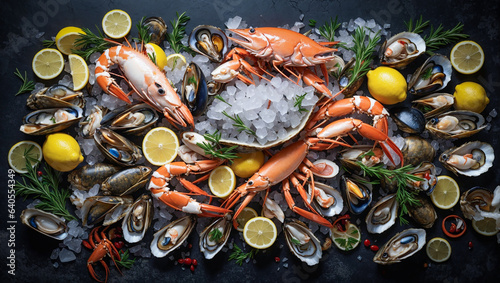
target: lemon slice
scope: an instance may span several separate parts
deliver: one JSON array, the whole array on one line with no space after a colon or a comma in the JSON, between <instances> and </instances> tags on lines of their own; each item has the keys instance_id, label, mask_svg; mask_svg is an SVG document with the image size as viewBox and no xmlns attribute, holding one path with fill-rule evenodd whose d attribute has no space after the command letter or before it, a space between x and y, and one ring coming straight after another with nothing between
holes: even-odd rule
<instances>
[{"instance_id":1,"label":"lemon slice","mask_svg":"<svg viewBox=\"0 0 500 283\"><path fill-rule=\"evenodd\" d=\"M75 91L82 89L87 83L89 79L89 69L85 61L81 56L74 54L70 54L68 58L69 58L71 73L74 87L73 87Z\"/></svg>"},{"instance_id":2,"label":"lemon slice","mask_svg":"<svg viewBox=\"0 0 500 283\"><path fill-rule=\"evenodd\" d=\"M187 63L185 58L183 55L176 53L169 55L166 59L167 61L166 66L170 68L172 70L175 68L181 69L183 66L187 65Z\"/></svg>"},{"instance_id":3,"label":"lemon slice","mask_svg":"<svg viewBox=\"0 0 500 283\"><path fill-rule=\"evenodd\" d=\"M449 176L441 175L443 176L438 176L437 181L438 179L436 186L430 196L432 201L434 205L441 209L449 209L456 205L459 200L460 196L460 192L459 187L455 180Z\"/></svg>"},{"instance_id":4,"label":"lemon slice","mask_svg":"<svg viewBox=\"0 0 500 283\"><path fill-rule=\"evenodd\" d=\"M355 224L350 223L347 227L346 231L342 231L338 230L335 226L331 229L331 237L336 246L340 249L346 251L352 250L358 246L361 240L361 235L359 229Z\"/></svg>"},{"instance_id":5,"label":"lemon slice","mask_svg":"<svg viewBox=\"0 0 500 283\"><path fill-rule=\"evenodd\" d=\"M221 198L225 198L231 194L234 189L236 185L236 179L235 175L233 171L230 167L223 165L225 166L220 166L214 169L210 174L208 182L209 187L212 193L216 196Z\"/></svg>"},{"instance_id":6,"label":"lemon slice","mask_svg":"<svg viewBox=\"0 0 500 283\"><path fill-rule=\"evenodd\" d=\"M145 45L146 47L146 51L150 57L150 58L155 60L153 62L157 65L160 70L163 70L167 64L167 57L163 49L159 46L153 43L149 43Z\"/></svg>"},{"instance_id":7,"label":"lemon slice","mask_svg":"<svg viewBox=\"0 0 500 283\"><path fill-rule=\"evenodd\" d=\"M238 216L235 220L238 224L237 231L243 232L245 226L248 221L249 220L253 218L258 216L258 214L253 208L249 207L245 207Z\"/></svg>"},{"instance_id":8,"label":"lemon slice","mask_svg":"<svg viewBox=\"0 0 500 283\"><path fill-rule=\"evenodd\" d=\"M176 135L171 129L164 127L158 127L149 131L144 138L142 143L142 147L143 153L146 159L152 164L157 166L161 166L174 160L177 155L177 151L179 147L179 143L178 139Z\"/></svg>"},{"instance_id":9,"label":"lemon slice","mask_svg":"<svg viewBox=\"0 0 500 283\"><path fill-rule=\"evenodd\" d=\"M75 46L75 40L79 38L80 38L81 34L85 34L85 32L81 29L77 27L70 26L62 29L57 33L55 40L57 48L64 54L67 55L72 54L74 49L75 50L80 49Z\"/></svg>"},{"instance_id":10,"label":"lemon slice","mask_svg":"<svg viewBox=\"0 0 500 283\"><path fill-rule=\"evenodd\" d=\"M428 242L426 248L426 252L429 258L434 261L437 262L443 262L447 260L448 260L451 255L451 247L448 241L444 239L439 237L435 237Z\"/></svg>"},{"instance_id":11,"label":"lemon slice","mask_svg":"<svg viewBox=\"0 0 500 283\"><path fill-rule=\"evenodd\" d=\"M111 38L117 39L125 37L129 32L132 26L132 22L130 16L124 11L117 9L112 10L105 14L102 21L102 26L105 34Z\"/></svg>"},{"instance_id":12,"label":"lemon slice","mask_svg":"<svg viewBox=\"0 0 500 283\"><path fill-rule=\"evenodd\" d=\"M476 72L483 66L485 57L484 53L480 45L473 41L462 41L456 44L453 48L450 55L450 60L453 67L459 72L463 74L472 74Z\"/></svg>"},{"instance_id":13,"label":"lemon slice","mask_svg":"<svg viewBox=\"0 0 500 283\"><path fill-rule=\"evenodd\" d=\"M496 235L499 231L496 226L496 222L495 219L489 218L484 218L484 219L477 221L474 219L472 219L472 225L475 231L482 235L487 236L492 236Z\"/></svg>"},{"instance_id":14,"label":"lemon slice","mask_svg":"<svg viewBox=\"0 0 500 283\"><path fill-rule=\"evenodd\" d=\"M27 173L25 153L30 158L35 159L37 161L32 160L30 165L34 166L41 161L42 157L42 149L38 143L31 141L20 141L11 147L8 154L8 161L11 168L18 173Z\"/></svg>"},{"instance_id":15,"label":"lemon slice","mask_svg":"<svg viewBox=\"0 0 500 283\"><path fill-rule=\"evenodd\" d=\"M247 222L244 228L243 235L245 242L252 247L258 249L264 249L268 248L273 245L277 237L277 230L275 224L269 219L265 217L254 217Z\"/></svg>"},{"instance_id":16,"label":"lemon slice","mask_svg":"<svg viewBox=\"0 0 500 283\"><path fill-rule=\"evenodd\" d=\"M34 72L39 78L47 80L52 79L56 77L63 71L64 67L64 60L62 54L56 49L50 48L46 48L39 51L34 57L32 63L32 68Z\"/></svg>"}]
</instances>

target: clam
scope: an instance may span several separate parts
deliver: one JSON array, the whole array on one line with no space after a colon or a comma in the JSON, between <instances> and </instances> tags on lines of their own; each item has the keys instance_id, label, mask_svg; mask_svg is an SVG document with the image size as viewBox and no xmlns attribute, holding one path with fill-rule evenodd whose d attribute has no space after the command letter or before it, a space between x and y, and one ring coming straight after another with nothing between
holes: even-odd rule
<instances>
[{"instance_id":1,"label":"clam","mask_svg":"<svg viewBox=\"0 0 500 283\"><path fill-rule=\"evenodd\" d=\"M424 114L419 110L415 108L405 107L399 107L391 110L391 115L398 126L399 130L409 133L421 133L424 131L426 122Z\"/></svg>"},{"instance_id":2,"label":"clam","mask_svg":"<svg viewBox=\"0 0 500 283\"><path fill-rule=\"evenodd\" d=\"M446 87L446 86L451 79L452 69L451 63L447 57L439 54L435 54L426 60L422 66L415 71L408 84L408 90L410 94L417 95L423 95L439 91Z\"/></svg>"},{"instance_id":3,"label":"clam","mask_svg":"<svg viewBox=\"0 0 500 283\"><path fill-rule=\"evenodd\" d=\"M119 165L126 166L132 166L136 164L138 160L142 158L142 153L140 149L134 144L130 141L124 137L113 131L107 128L102 127L97 129L94 135L94 140L96 144L98 149L111 161Z\"/></svg>"},{"instance_id":4,"label":"clam","mask_svg":"<svg viewBox=\"0 0 500 283\"><path fill-rule=\"evenodd\" d=\"M94 107L89 115L80 120L79 125L81 131L83 136L86 138L93 137L93 134L94 136L96 130L101 126L101 123L103 118L107 112L107 108L105 108L101 106L94 106Z\"/></svg>"},{"instance_id":5,"label":"clam","mask_svg":"<svg viewBox=\"0 0 500 283\"><path fill-rule=\"evenodd\" d=\"M84 108L85 104L85 100L82 92L76 92L69 88L63 85L56 84L50 87L43 88L43 89L30 95L27 100L27 106L32 109L36 110L37 109L55 108L70 107L75 106L80 108Z\"/></svg>"},{"instance_id":6,"label":"clam","mask_svg":"<svg viewBox=\"0 0 500 283\"><path fill-rule=\"evenodd\" d=\"M88 190L92 188L95 184L100 184L110 176L119 171L121 167L114 165L102 163L97 163L93 165L86 165L80 168L69 173L68 177L68 181L75 187L80 190Z\"/></svg>"},{"instance_id":7,"label":"clam","mask_svg":"<svg viewBox=\"0 0 500 283\"><path fill-rule=\"evenodd\" d=\"M481 220L485 218L492 218L496 220L497 226L497 230L500 230L500 186L497 186L493 192L481 187L474 187L463 193L460 199L460 207L465 217L472 220L473 219L477 221Z\"/></svg>"},{"instance_id":8,"label":"clam","mask_svg":"<svg viewBox=\"0 0 500 283\"><path fill-rule=\"evenodd\" d=\"M327 217L331 217L337 215L341 213L344 207L342 196L340 192L334 188L325 184L315 181L314 184L314 194L312 191L312 186L310 182L308 189L308 202L323 216Z\"/></svg>"},{"instance_id":9,"label":"clam","mask_svg":"<svg viewBox=\"0 0 500 283\"><path fill-rule=\"evenodd\" d=\"M404 138L405 142L404 146L401 150L403 154L404 158L404 164L410 164L414 166L417 166L423 162L427 161L432 162L435 156L436 151L428 141L418 136L409 136Z\"/></svg>"},{"instance_id":10,"label":"clam","mask_svg":"<svg viewBox=\"0 0 500 283\"><path fill-rule=\"evenodd\" d=\"M204 136L195 132L183 132L181 138L183 142L184 146L185 145L191 150L203 156L208 157L210 156L206 155L204 149L197 145L200 143L207 143L211 145L213 145L214 144L210 141L206 140Z\"/></svg>"},{"instance_id":11,"label":"clam","mask_svg":"<svg viewBox=\"0 0 500 283\"><path fill-rule=\"evenodd\" d=\"M150 180L149 175L151 172L151 168L144 166L138 166L125 169L114 174L110 176L102 183L101 188L104 195L114 195L121 196L126 194L130 194L136 191L145 185Z\"/></svg>"},{"instance_id":12,"label":"clam","mask_svg":"<svg viewBox=\"0 0 500 283\"><path fill-rule=\"evenodd\" d=\"M426 125L426 129L431 133L439 138L451 139L452 138L462 138L471 136L476 133L487 127L483 115L470 111L458 110L460 111L451 111L442 114L429 120Z\"/></svg>"},{"instance_id":13,"label":"clam","mask_svg":"<svg viewBox=\"0 0 500 283\"><path fill-rule=\"evenodd\" d=\"M448 170L456 174L461 174L467 176L478 176L488 171L488 170L493 164L495 156L493 148L490 144L478 141L472 141L464 144L460 146L449 149L442 153L439 159Z\"/></svg>"},{"instance_id":14,"label":"clam","mask_svg":"<svg viewBox=\"0 0 500 283\"><path fill-rule=\"evenodd\" d=\"M140 135L146 130L153 126L159 117L157 112L151 107L144 103L140 103L124 109L121 108L115 111L110 112L103 117L101 124L105 126L114 131L121 132L127 134L131 134Z\"/></svg>"},{"instance_id":15,"label":"clam","mask_svg":"<svg viewBox=\"0 0 500 283\"><path fill-rule=\"evenodd\" d=\"M150 226L153 219L154 210L153 205L152 199L150 194L144 194L137 199L131 206L126 213L122 222L122 227L123 235L126 241L130 243L134 243L138 242L143 239L145 233Z\"/></svg>"},{"instance_id":16,"label":"clam","mask_svg":"<svg viewBox=\"0 0 500 283\"><path fill-rule=\"evenodd\" d=\"M86 199L82 207L82 223L84 226L88 225L92 225L104 220L103 225L106 226L110 225L120 220L125 216L125 212L130 206L133 202L133 198L130 196L124 196L120 197L114 196L94 196Z\"/></svg>"},{"instance_id":17,"label":"clam","mask_svg":"<svg viewBox=\"0 0 500 283\"><path fill-rule=\"evenodd\" d=\"M396 263L411 256L423 248L426 242L426 233L424 229L417 229L413 228L411 229L407 229L398 233L394 236L385 244L379 250L374 257L373 260L376 263L385 265L390 264Z\"/></svg>"},{"instance_id":18,"label":"clam","mask_svg":"<svg viewBox=\"0 0 500 283\"><path fill-rule=\"evenodd\" d=\"M365 166L370 167L379 164L382 160L384 154L381 148L368 145L354 145L351 147L343 150L339 152L338 158L342 165L347 168L358 172L361 168L357 162L362 162Z\"/></svg>"},{"instance_id":19,"label":"clam","mask_svg":"<svg viewBox=\"0 0 500 283\"><path fill-rule=\"evenodd\" d=\"M202 71L196 63L190 63L186 68L183 79L181 91L181 98L183 102L188 108L194 116L198 116L205 112L207 107L208 99L208 92L207 83L204 75Z\"/></svg>"},{"instance_id":20,"label":"clam","mask_svg":"<svg viewBox=\"0 0 500 283\"><path fill-rule=\"evenodd\" d=\"M23 120L23 125L21 125L20 129L23 133L33 135L44 135L64 130L73 124L79 121L83 116L83 112L81 108L74 106L73 107L53 108L37 110L26 115Z\"/></svg>"},{"instance_id":21,"label":"clam","mask_svg":"<svg viewBox=\"0 0 500 283\"><path fill-rule=\"evenodd\" d=\"M263 204L262 214L263 216L271 219L275 217L281 222L283 223L284 221L285 216L283 211L279 205L273 200L269 197L268 196Z\"/></svg>"},{"instance_id":22,"label":"clam","mask_svg":"<svg viewBox=\"0 0 500 283\"><path fill-rule=\"evenodd\" d=\"M200 250L204 255L206 259L212 259L224 246L229 238L231 231L232 227L231 214L227 214L223 217L217 218L208 226L204 229L200 235L199 243L200 247Z\"/></svg>"},{"instance_id":23,"label":"clam","mask_svg":"<svg viewBox=\"0 0 500 283\"><path fill-rule=\"evenodd\" d=\"M407 173L413 175L422 179L422 181L408 181L408 187L409 187L417 191L422 191L429 195L431 194L437 183L437 179L436 168L434 164L430 162L423 162L418 166Z\"/></svg>"},{"instance_id":24,"label":"clam","mask_svg":"<svg viewBox=\"0 0 500 283\"><path fill-rule=\"evenodd\" d=\"M292 220L284 225L284 231L286 242L292 253L305 263L310 266L318 264L322 256L322 252L321 245L319 241L314 235L312 231L303 223L297 220Z\"/></svg>"},{"instance_id":25,"label":"clam","mask_svg":"<svg viewBox=\"0 0 500 283\"><path fill-rule=\"evenodd\" d=\"M152 254L156 257L160 258L165 256L174 250L182 244L186 240L196 224L196 219L193 215L188 215L173 221L165 226L157 232L155 234L150 246Z\"/></svg>"},{"instance_id":26,"label":"clam","mask_svg":"<svg viewBox=\"0 0 500 283\"><path fill-rule=\"evenodd\" d=\"M359 176L354 175L351 177L347 177L343 174L341 182L348 206L350 211L354 214L359 214L363 212L370 204L372 200L372 187L367 180Z\"/></svg>"},{"instance_id":27,"label":"clam","mask_svg":"<svg viewBox=\"0 0 500 283\"><path fill-rule=\"evenodd\" d=\"M205 25L200 25L193 29L189 37L188 42L190 48L196 52L209 58L211 61L221 63L224 57L228 50L228 39L224 32L219 28L213 26Z\"/></svg>"},{"instance_id":28,"label":"clam","mask_svg":"<svg viewBox=\"0 0 500 283\"><path fill-rule=\"evenodd\" d=\"M423 228L431 228L437 218L437 214L433 206L428 199L418 195L414 197L419 201L420 205L416 205L410 204L408 207L408 213L413 220Z\"/></svg>"},{"instance_id":29,"label":"clam","mask_svg":"<svg viewBox=\"0 0 500 283\"><path fill-rule=\"evenodd\" d=\"M446 111L453 106L454 102L454 96L450 94L444 93L435 93L413 101L414 107L420 110L424 115L426 119L431 118Z\"/></svg>"},{"instance_id":30,"label":"clam","mask_svg":"<svg viewBox=\"0 0 500 283\"><path fill-rule=\"evenodd\" d=\"M20 218L21 218L22 223L39 232L45 235L58 240L64 240L68 235L68 229L63 218L39 209L31 208L22 211Z\"/></svg>"},{"instance_id":31,"label":"clam","mask_svg":"<svg viewBox=\"0 0 500 283\"><path fill-rule=\"evenodd\" d=\"M210 96L214 96L221 93L223 91L225 84L225 83L218 82L211 80L207 82L207 88L209 97Z\"/></svg>"},{"instance_id":32,"label":"clam","mask_svg":"<svg viewBox=\"0 0 500 283\"><path fill-rule=\"evenodd\" d=\"M398 213L399 203L396 198L396 194L391 194L384 197L377 202L371 209L367 215L365 221L367 225L367 230L369 233L378 234L382 233L391 227L395 223Z\"/></svg>"},{"instance_id":33,"label":"clam","mask_svg":"<svg viewBox=\"0 0 500 283\"><path fill-rule=\"evenodd\" d=\"M143 23L148 29L150 37L150 42L158 45L161 46L161 45L165 39L167 33L168 27L164 21L161 17L149 17L145 19Z\"/></svg>"},{"instance_id":34,"label":"clam","mask_svg":"<svg viewBox=\"0 0 500 283\"><path fill-rule=\"evenodd\" d=\"M364 80L364 76L360 78L356 81L351 83L351 79L353 74L352 70L354 66L355 62L355 58L353 58L343 67L338 76L338 78L340 89L345 96L346 97L352 97L361 86Z\"/></svg>"},{"instance_id":35,"label":"clam","mask_svg":"<svg viewBox=\"0 0 500 283\"><path fill-rule=\"evenodd\" d=\"M406 32L402 32L393 36L382 44L380 51L381 64L384 65L396 68L403 68L419 56L426 51L426 46L425 42L421 36L415 33Z\"/></svg>"}]
</instances>

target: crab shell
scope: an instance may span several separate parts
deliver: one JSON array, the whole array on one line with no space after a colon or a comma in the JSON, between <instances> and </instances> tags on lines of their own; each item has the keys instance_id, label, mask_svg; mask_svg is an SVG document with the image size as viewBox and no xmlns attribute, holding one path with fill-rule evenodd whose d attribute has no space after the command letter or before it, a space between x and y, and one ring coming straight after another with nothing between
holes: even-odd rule
<instances>
[{"instance_id":1,"label":"crab shell","mask_svg":"<svg viewBox=\"0 0 500 283\"><path fill-rule=\"evenodd\" d=\"M293 219L291 221L285 224L283 229L285 236L286 241L290 251L302 261L308 265L311 266L318 264L322 256L322 250L320 242L309 228L303 223L297 220Z\"/></svg>"},{"instance_id":2,"label":"crab shell","mask_svg":"<svg viewBox=\"0 0 500 283\"><path fill-rule=\"evenodd\" d=\"M196 224L196 218L192 215L188 215L173 221L165 226L157 232L155 234L150 246L152 254L156 257L160 258L164 257L171 252L177 248L186 240ZM173 234L177 235L175 239L169 233L174 230Z\"/></svg>"},{"instance_id":3,"label":"crab shell","mask_svg":"<svg viewBox=\"0 0 500 283\"><path fill-rule=\"evenodd\" d=\"M70 107L75 106L83 109L85 105L85 100L82 92L76 92L69 88L63 85L56 84L50 87L44 88L37 92L30 95L27 100L27 106L33 110L51 108L55 108Z\"/></svg>"},{"instance_id":4,"label":"crab shell","mask_svg":"<svg viewBox=\"0 0 500 283\"><path fill-rule=\"evenodd\" d=\"M423 229L410 228L412 229L407 229L398 233L390 239L387 243L382 246L376 254L373 259L374 262L379 264L386 265L396 263L411 256L417 252L425 246L426 240L426 231Z\"/></svg>"},{"instance_id":5,"label":"crab shell","mask_svg":"<svg viewBox=\"0 0 500 283\"><path fill-rule=\"evenodd\" d=\"M493 148L490 144L484 142L476 141L468 142L458 147L455 147L447 150L439 156L439 161L442 162L446 169L456 174L456 175L461 174L467 176L478 176L488 171L489 168L492 167L495 156ZM477 164L469 169L460 169L455 167L447 161L452 155L456 155L463 156L467 154L472 154L474 159L477 161Z\"/></svg>"},{"instance_id":6,"label":"crab shell","mask_svg":"<svg viewBox=\"0 0 500 283\"><path fill-rule=\"evenodd\" d=\"M430 119L427 123L425 127L432 134L440 138L448 139L457 138L463 138L471 136L483 130L487 126L484 117L480 114L475 112L462 110L452 111L444 113L434 118ZM438 126L439 122L449 117L458 120L458 124L453 131L448 131L443 129L439 129Z\"/></svg>"},{"instance_id":7,"label":"crab shell","mask_svg":"<svg viewBox=\"0 0 500 283\"><path fill-rule=\"evenodd\" d=\"M422 66L417 69L410 79L408 86L408 90L410 94L417 95L423 95L439 91L445 88L451 79L452 71L452 66L450 60L445 56L439 54L435 54L426 60ZM421 77L426 73L429 68L432 68L431 73L429 80L429 84L424 87L417 85L422 82Z\"/></svg>"},{"instance_id":8,"label":"crab shell","mask_svg":"<svg viewBox=\"0 0 500 283\"><path fill-rule=\"evenodd\" d=\"M443 93L434 93L429 95L413 101L414 107L420 110L424 113L424 118L428 119L445 112L452 107L455 101L453 94ZM437 99L442 100L442 103L436 103L433 101ZM424 110L425 107L429 107L434 108L429 111Z\"/></svg>"},{"instance_id":9,"label":"crab shell","mask_svg":"<svg viewBox=\"0 0 500 283\"><path fill-rule=\"evenodd\" d=\"M231 215L227 214L223 217L217 218L208 226L204 229L200 235L199 243L200 247L200 250L204 255L206 259L212 259L224 246L229 238L231 232L232 226ZM214 229L218 229L222 235L217 241L213 240L211 233Z\"/></svg>"},{"instance_id":10,"label":"crab shell","mask_svg":"<svg viewBox=\"0 0 500 283\"><path fill-rule=\"evenodd\" d=\"M391 194L384 197L377 202L371 209L367 215L365 221L367 225L367 232L374 234L381 234L394 225L398 214L399 203L396 198L396 194Z\"/></svg>"},{"instance_id":11,"label":"crab shell","mask_svg":"<svg viewBox=\"0 0 500 283\"><path fill-rule=\"evenodd\" d=\"M122 227L123 235L126 241L130 243L134 243L138 242L143 239L145 233L152 223L154 211L152 199L150 194L146 194L139 197L131 206L126 213L123 219L122 223Z\"/></svg>"},{"instance_id":12,"label":"crab shell","mask_svg":"<svg viewBox=\"0 0 500 283\"><path fill-rule=\"evenodd\" d=\"M60 240L64 240L68 235L68 229L65 222L64 218L55 215L51 213L46 212L42 210L33 208L29 208L22 211L20 218L21 218L22 223L39 232L54 239Z\"/></svg>"},{"instance_id":13,"label":"crab shell","mask_svg":"<svg viewBox=\"0 0 500 283\"><path fill-rule=\"evenodd\" d=\"M380 48L380 52L381 64L383 65L400 69L403 68L414 60L426 51L426 46L425 42L421 36L415 33L405 32L397 34L392 37L384 42ZM408 40L414 44L415 48L415 52L401 59L389 58L384 54L388 47L393 43L401 39Z\"/></svg>"}]
</instances>

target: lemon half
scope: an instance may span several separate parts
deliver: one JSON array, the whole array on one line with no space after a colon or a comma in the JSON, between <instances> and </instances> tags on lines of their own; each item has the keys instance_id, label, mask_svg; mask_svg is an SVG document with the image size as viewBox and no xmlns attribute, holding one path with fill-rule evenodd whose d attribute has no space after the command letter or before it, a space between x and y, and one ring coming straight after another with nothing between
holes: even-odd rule
<instances>
[{"instance_id":1,"label":"lemon half","mask_svg":"<svg viewBox=\"0 0 500 283\"><path fill-rule=\"evenodd\" d=\"M74 50L80 49L75 46L75 42L79 37L80 39L81 34L85 34L83 30L81 28L70 26L69 26L60 30L57 34L55 40L57 48L63 53L63 54L68 55L73 53L73 49Z\"/></svg>"},{"instance_id":2,"label":"lemon half","mask_svg":"<svg viewBox=\"0 0 500 283\"><path fill-rule=\"evenodd\" d=\"M73 89L76 91L82 89L87 83L89 79L89 69L84 59L78 55L74 54L70 54L68 58L69 58L69 60L71 72L73 83Z\"/></svg>"}]
</instances>

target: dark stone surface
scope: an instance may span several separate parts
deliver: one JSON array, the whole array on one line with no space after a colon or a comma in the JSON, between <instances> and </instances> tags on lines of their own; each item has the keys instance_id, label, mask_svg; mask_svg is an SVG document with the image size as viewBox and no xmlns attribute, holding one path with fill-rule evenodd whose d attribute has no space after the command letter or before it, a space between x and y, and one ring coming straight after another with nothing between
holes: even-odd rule
<instances>
[{"instance_id":1,"label":"dark stone surface","mask_svg":"<svg viewBox=\"0 0 500 283\"><path fill-rule=\"evenodd\" d=\"M265 1L217 0L212 3L201 1L81 1L58 0L16 1L8 0L1 4L0 33L1 37L0 60L2 130L0 138L2 160L0 177L3 185L0 201L0 228L1 282L57 282L92 281L87 270L86 261L91 252L84 250L77 255L77 261L61 264L56 269L49 258L52 250L58 246L57 242L32 231L18 221L15 227L15 277L7 274L9 232L7 220L7 151L16 141L28 139L43 143L44 137L25 136L18 130L22 118L28 111L25 105L26 94L14 97L21 82L12 74L17 67L22 71L27 70L30 78L34 78L31 68L31 60L35 53L42 48L41 40L35 36L40 32L44 32L42 38L47 39L55 35L62 27L70 25L94 29L94 25L100 26L103 15L112 8L125 9L131 16L135 25L142 16L160 16L167 21L175 19L175 12L187 11L191 19L187 27L188 31L200 24L209 24L221 27L228 18L239 14L249 24L255 26L277 26L297 22L301 14L305 15L304 22L314 19L320 24L337 15L342 22L359 17L366 19L374 18L379 24L390 23L393 34L404 30L404 22L421 14L436 26L443 22L444 28L450 28L458 22L463 22L467 33L482 46L486 55L485 66L475 75L461 75L455 72L445 92L453 93L455 85L464 81L474 81L483 85L487 91L491 101L483 113L486 117L491 110L498 107L499 76L500 56L498 52L499 40L499 1L402 1L398 0L365 2L357 1ZM430 262L423 250L401 263L390 266L380 266L372 262L373 252L361 246L352 252L345 253L333 248L325 252L319 265L309 268L291 255L286 247L280 248L280 244L284 244L284 237L280 236L277 244L256 256L256 263L244 264L240 267L233 262L227 262L228 253L221 253L212 260L203 260L196 243L199 236L192 234L188 241L193 243L192 256L200 261L194 273L183 269L167 258L138 259L132 270L123 270L121 276L112 265L109 282L163 281L172 282L205 282L209 281L226 282L247 282L352 281L374 282L379 281L410 281L469 282L474 281L499 282L500 250L495 237L484 237L475 233L467 220L469 228L463 237L449 240L453 251L451 258L447 262L440 264L431 263L426 269L423 264ZM455 177L463 192L476 184L492 190L500 183L498 157L488 173L475 178ZM465 140L455 141L456 145L469 140L480 140L490 142L498 152L500 129L495 118L492 122L492 128ZM368 235L362 223L362 239L368 238L381 246L398 231L407 228L396 225L382 235ZM428 239L436 236L444 237L439 224L443 218L452 213L462 215L457 205L451 212L438 210L438 219L435 226L427 230ZM17 218L28 203L17 197L15 209ZM288 269L274 261L275 256L288 258ZM449 45L439 52L448 55L451 49ZM471 251L467 246L468 241L473 241L474 247ZM177 259L185 249L173 253ZM148 245L152 235L151 230L145 241ZM234 231L232 236L239 243L238 234Z\"/></svg>"}]
</instances>

